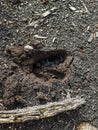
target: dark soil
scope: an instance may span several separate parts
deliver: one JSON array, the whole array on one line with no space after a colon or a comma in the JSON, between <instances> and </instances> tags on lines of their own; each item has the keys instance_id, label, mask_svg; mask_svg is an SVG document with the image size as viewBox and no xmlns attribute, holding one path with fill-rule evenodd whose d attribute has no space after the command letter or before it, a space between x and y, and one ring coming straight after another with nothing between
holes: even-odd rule
<instances>
[{"instance_id":1,"label":"dark soil","mask_svg":"<svg viewBox=\"0 0 98 130\"><path fill-rule=\"evenodd\" d=\"M79 123L84 121L89 122L98 128L98 30L98 0L76 0L78 1L72 0L73 1L65 0L25 0L1 0L0 5L0 110L9 109L14 109L37 105L41 104L45 104L49 102L59 101L65 99L69 97L74 97L79 96L85 98L86 104L77 110L60 114L54 117L37 121L29 121L24 123L10 124L0 124L0 130L54 130L73 130ZM28 49L25 48L27 45L33 49ZM49 10L48 15L43 13Z\"/></svg>"}]
</instances>

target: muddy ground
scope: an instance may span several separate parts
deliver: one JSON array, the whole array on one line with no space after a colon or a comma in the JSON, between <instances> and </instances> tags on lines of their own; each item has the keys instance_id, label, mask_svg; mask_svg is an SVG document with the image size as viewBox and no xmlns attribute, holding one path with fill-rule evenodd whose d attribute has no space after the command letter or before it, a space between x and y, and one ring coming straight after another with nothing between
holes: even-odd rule
<instances>
[{"instance_id":1,"label":"muddy ground","mask_svg":"<svg viewBox=\"0 0 98 130\"><path fill-rule=\"evenodd\" d=\"M9 124L4 124L0 125L0 130L32 130L74 130L80 122L89 122L98 128L98 1L96 0L52 0L45 2L38 0L1 0L0 3L0 103L0 110L22 108L28 106L32 106L65 99L65 98L72 97L80 96L86 99L86 104L77 110L70 113L63 113L57 116L37 121L29 121L25 123ZM23 49L26 45L30 45L30 47L34 48L37 52L33 61L31 52ZM66 67L59 66L60 63L66 63ZM42 58L46 56L46 59Z\"/></svg>"}]
</instances>

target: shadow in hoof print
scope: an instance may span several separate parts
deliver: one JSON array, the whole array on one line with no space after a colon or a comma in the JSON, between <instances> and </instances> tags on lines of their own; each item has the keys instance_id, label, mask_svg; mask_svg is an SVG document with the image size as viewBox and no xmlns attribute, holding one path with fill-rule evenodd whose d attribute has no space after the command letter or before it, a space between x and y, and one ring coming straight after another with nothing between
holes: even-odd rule
<instances>
[{"instance_id":1,"label":"shadow in hoof print","mask_svg":"<svg viewBox=\"0 0 98 130\"><path fill-rule=\"evenodd\" d=\"M71 75L72 72L71 65L73 61L73 57L71 53L65 49L45 49L47 48L36 49L32 46L28 45L24 46L8 46L6 47L6 51L10 56L14 62L15 63L19 65L26 74L31 74L35 75L35 77L40 79L44 81L48 81L52 79L64 80L65 81L69 79Z\"/></svg>"}]
</instances>

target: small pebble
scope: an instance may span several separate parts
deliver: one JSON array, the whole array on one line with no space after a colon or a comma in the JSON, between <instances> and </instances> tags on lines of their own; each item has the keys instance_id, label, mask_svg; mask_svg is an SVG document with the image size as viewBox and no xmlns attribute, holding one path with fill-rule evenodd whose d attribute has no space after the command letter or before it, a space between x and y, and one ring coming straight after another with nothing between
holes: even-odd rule
<instances>
[{"instance_id":1,"label":"small pebble","mask_svg":"<svg viewBox=\"0 0 98 130\"><path fill-rule=\"evenodd\" d=\"M98 130L97 128L93 126L89 123L85 122L81 123L78 127L77 125L77 130Z\"/></svg>"},{"instance_id":2,"label":"small pebble","mask_svg":"<svg viewBox=\"0 0 98 130\"><path fill-rule=\"evenodd\" d=\"M95 35L96 37L97 39L98 37L98 33L97 31Z\"/></svg>"},{"instance_id":3,"label":"small pebble","mask_svg":"<svg viewBox=\"0 0 98 130\"><path fill-rule=\"evenodd\" d=\"M70 5L69 6L70 10L75 11L76 11L76 8Z\"/></svg>"},{"instance_id":4,"label":"small pebble","mask_svg":"<svg viewBox=\"0 0 98 130\"><path fill-rule=\"evenodd\" d=\"M24 49L27 53L30 49L31 50L35 49L31 46L29 45L25 45L27 46L24 46Z\"/></svg>"},{"instance_id":5,"label":"small pebble","mask_svg":"<svg viewBox=\"0 0 98 130\"><path fill-rule=\"evenodd\" d=\"M94 39L94 36L92 32L88 40L89 43L93 41L92 40Z\"/></svg>"}]
</instances>

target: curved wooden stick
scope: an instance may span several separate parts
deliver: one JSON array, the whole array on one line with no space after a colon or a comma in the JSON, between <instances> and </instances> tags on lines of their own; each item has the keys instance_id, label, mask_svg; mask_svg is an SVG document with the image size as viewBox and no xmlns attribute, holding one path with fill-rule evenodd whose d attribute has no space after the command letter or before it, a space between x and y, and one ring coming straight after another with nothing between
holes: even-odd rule
<instances>
[{"instance_id":1,"label":"curved wooden stick","mask_svg":"<svg viewBox=\"0 0 98 130\"><path fill-rule=\"evenodd\" d=\"M83 98L79 98L80 97L76 98L72 98L66 99L62 101L50 103L43 105L36 106L32 107L23 108L23 109L10 110L0 111L0 123L7 123L22 122L30 120L36 120L44 118L51 117L65 111L68 111L76 109L78 107L79 107L85 103L85 100Z\"/></svg>"}]
</instances>

